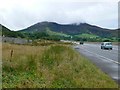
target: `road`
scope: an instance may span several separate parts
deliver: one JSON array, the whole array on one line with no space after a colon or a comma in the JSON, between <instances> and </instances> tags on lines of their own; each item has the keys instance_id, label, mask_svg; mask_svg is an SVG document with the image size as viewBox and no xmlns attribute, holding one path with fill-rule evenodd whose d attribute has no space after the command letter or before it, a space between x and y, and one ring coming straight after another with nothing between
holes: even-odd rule
<instances>
[{"instance_id":1,"label":"road","mask_svg":"<svg viewBox=\"0 0 120 90\"><path fill-rule=\"evenodd\" d=\"M120 78L119 77L120 73L117 72L120 72L120 68L119 70L120 64L120 60L118 60L118 55L119 57L120 52L118 52L118 46L114 45L113 46L113 50L102 50L100 44L91 44L87 43L83 45L78 45L74 46L75 49L83 55L90 59L91 61L91 62L97 66L99 68L105 73L107 74L113 79L118 82Z\"/></svg>"}]
</instances>

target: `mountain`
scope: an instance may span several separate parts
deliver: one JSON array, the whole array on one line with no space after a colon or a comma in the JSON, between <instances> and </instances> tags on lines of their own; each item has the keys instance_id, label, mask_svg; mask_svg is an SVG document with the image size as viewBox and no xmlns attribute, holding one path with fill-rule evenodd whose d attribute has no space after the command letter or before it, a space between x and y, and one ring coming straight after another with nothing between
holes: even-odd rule
<instances>
[{"instance_id":1,"label":"mountain","mask_svg":"<svg viewBox=\"0 0 120 90\"><path fill-rule=\"evenodd\" d=\"M9 29L4 26L0 24L0 35L3 35L8 32L11 32Z\"/></svg>"},{"instance_id":2,"label":"mountain","mask_svg":"<svg viewBox=\"0 0 120 90\"><path fill-rule=\"evenodd\" d=\"M23 38L24 37L22 33L20 32L12 31L6 27L0 24L0 35L2 36L11 37L15 37L15 38L19 37Z\"/></svg>"},{"instance_id":3,"label":"mountain","mask_svg":"<svg viewBox=\"0 0 120 90\"><path fill-rule=\"evenodd\" d=\"M4 26L0 24L0 33L3 37L3 35L7 37L24 38L31 39L35 40L33 39L40 39L55 40L59 40L63 39L68 40L76 40L93 41L103 41L107 39L107 40L109 39L111 41L115 41L120 40L118 37L118 29L115 30L107 29L96 26L85 23L75 24L65 24L67 25L60 24L53 22L42 22L35 24L25 29L17 31L13 31Z\"/></svg>"},{"instance_id":4,"label":"mountain","mask_svg":"<svg viewBox=\"0 0 120 90\"><path fill-rule=\"evenodd\" d=\"M48 29L51 31L59 33L63 33L69 35L74 35L89 34L96 35L100 37L116 37L117 33L117 30L113 30L107 29L92 25L86 23L74 24L65 24L67 25L60 24L53 22L41 22L36 24L35 24L25 29L21 30L20 31L20 32L29 33L44 32Z\"/></svg>"}]
</instances>

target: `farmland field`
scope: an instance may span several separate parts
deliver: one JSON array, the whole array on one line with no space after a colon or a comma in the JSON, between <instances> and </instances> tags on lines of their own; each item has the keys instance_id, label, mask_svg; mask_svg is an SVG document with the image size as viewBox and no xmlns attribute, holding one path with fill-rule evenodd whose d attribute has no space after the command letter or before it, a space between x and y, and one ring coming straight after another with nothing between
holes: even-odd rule
<instances>
[{"instance_id":1,"label":"farmland field","mask_svg":"<svg viewBox=\"0 0 120 90\"><path fill-rule=\"evenodd\" d=\"M3 43L2 48L2 84L3 88L46 88L44 87L51 88L117 88L117 84L108 76L95 66L86 58L82 56L77 52L69 45L63 44L54 44L45 46L41 46L21 45L17 45L13 44Z\"/></svg>"}]
</instances>

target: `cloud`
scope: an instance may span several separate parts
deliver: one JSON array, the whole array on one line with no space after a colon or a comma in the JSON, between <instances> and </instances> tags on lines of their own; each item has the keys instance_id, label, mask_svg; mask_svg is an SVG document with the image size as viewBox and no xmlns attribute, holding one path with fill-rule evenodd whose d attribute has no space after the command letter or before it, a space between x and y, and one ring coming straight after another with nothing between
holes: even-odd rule
<instances>
[{"instance_id":1,"label":"cloud","mask_svg":"<svg viewBox=\"0 0 120 90\"><path fill-rule=\"evenodd\" d=\"M1 17L0 23L4 25L13 30L19 30L27 27L38 22L45 21L52 21L63 24L74 23L85 22L87 23L96 25L107 28L117 28L118 20L117 22L118 14L118 0L111 1L111 2L107 0L101 0L103 1L98 0L96 3L96 0L57 0L0 0L1 3L0 8L0 19Z\"/></svg>"}]
</instances>

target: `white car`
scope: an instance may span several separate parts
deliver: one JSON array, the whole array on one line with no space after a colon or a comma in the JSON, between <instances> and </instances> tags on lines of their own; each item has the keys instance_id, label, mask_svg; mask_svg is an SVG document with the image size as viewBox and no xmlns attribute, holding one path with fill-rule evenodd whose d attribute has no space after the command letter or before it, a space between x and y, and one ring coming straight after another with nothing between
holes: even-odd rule
<instances>
[{"instance_id":1,"label":"white car","mask_svg":"<svg viewBox=\"0 0 120 90\"><path fill-rule=\"evenodd\" d=\"M111 49L112 51L112 43L110 42L104 42L102 43L101 44L101 49Z\"/></svg>"}]
</instances>

